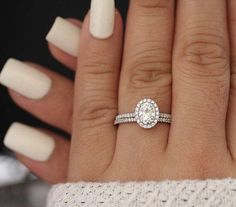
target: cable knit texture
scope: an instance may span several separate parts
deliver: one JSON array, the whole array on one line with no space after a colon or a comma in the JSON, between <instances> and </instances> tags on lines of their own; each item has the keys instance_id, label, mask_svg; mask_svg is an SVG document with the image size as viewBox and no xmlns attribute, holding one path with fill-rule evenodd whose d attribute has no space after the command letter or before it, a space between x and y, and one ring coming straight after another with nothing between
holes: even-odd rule
<instances>
[{"instance_id":1,"label":"cable knit texture","mask_svg":"<svg viewBox=\"0 0 236 207\"><path fill-rule=\"evenodd\" d=\"M106 183L87 183L83 182L77 183L60 184L53 187L49 194L47 207L171 207L186 207L184 206L192 207L201 206L208 207L236 207L236 179L227 178L229 179L217 180L207 180L203 181L197 180L172 181L154 182L138 182L122 183L118 182Z\"/></svg>"}]
</instances>

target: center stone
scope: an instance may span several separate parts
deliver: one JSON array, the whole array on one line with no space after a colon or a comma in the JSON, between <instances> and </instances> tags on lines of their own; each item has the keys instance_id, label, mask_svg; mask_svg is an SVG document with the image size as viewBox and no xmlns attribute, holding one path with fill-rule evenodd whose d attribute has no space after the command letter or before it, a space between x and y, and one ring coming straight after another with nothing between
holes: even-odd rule
<instances>
[{"instance_id":1,"label":"center stone","mask_svg":"<svg viewBox=\"0 0 236 207\"><path fill-rule=\"evenodd\" d=\"M149 103L145 103L141 105L139 111L139 115L140 121L144 124L151 124L154 120L155 122L156 112L155 107L151 104Z\"/></svg>"},{"instance_id":2,"label":"center stone","mask_svg":"<svg viewBox=\"0 0 236 207\"><path fill-rule=\"evenodd\" d=\"M157 105L153 100L149 99L144 99L138 103L136 108L135 111L135 115L137 122L141 127L146 128L151 128L155 126L158 122L159 118L159 110Z\"/></svg>"}]
</instances>

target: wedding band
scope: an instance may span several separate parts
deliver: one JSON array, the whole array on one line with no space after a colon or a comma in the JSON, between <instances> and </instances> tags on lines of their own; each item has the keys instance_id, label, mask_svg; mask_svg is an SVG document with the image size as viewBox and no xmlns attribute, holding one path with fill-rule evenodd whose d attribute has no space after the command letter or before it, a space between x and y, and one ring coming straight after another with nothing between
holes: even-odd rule
<instances>
[{"instance_id":1,"label":"wedding band","mask_svg":"<svg viewBox=\"0 0 236 207\"><path fill-rule=\"evenodd\" d=\"M155 127L158 123L165 123L170 124L171 122L171 114L161 113L160 114L159 108L156 102L151 99L142 99L137 105L134 112L133 112L122 114L117 115L115 119L114 125L129 123L133 123L136 122L139 126L143 128L148 129Z\"/></svg>"}]
</instances>

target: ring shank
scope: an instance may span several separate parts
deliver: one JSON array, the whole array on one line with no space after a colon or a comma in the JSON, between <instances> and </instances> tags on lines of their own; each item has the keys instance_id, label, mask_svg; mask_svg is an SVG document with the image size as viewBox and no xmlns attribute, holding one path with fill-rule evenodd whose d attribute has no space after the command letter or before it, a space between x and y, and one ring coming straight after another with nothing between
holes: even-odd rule
<instances>
[{"instance_id":1,"label":"ring shank","mask_svg":"<svg viewBox=\"0 0 236 207\"><path fill-rule=\"evenodd\" d=\"M122 124L127 123L132 123L137 122L136 118L135 113L127 113L123 114L117 115L115 120L114 125ZM169 124L171 123L171 119L172 119L170 114L162 113L160 113L159 116L158 123L165 123Z\"/></svg>"}]
</instances>

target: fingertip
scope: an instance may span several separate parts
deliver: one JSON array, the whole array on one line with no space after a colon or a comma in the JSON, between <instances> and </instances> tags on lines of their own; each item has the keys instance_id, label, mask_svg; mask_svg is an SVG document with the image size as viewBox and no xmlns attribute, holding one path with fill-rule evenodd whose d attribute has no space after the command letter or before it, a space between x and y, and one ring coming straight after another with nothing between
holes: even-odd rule
<instances>
[{"instance_id":1,"label":"fingertip","mask_svg":"<svg viewBox=\"0 0 236 207\"><path fill-rule=\"evenodd\" d=\"M90 20L89 29L90 33L94 38L104 40L102 39L107 39L111 37L113 35L115 26L115 0L103 0L102 2L94 0L91 1L90 14Z\"/></svg>"},{"instance_id":2,"label":"fingertip","mask_svg":"<svg viewBox=\"0 0 236 207\"><path fill-rule=\"evenodd\" d=\"M71 114L73 103L73 82L65 77L62 76L54 72L49 69L39 65L32 63L27 63L42 73L48 76L52 81L52 86L48 94L39 100L30 99L20 94L14 90L9 90L9 95L18 106L22 108L27 112L32 114L39 119L53 126L65 131L69 133L71 132ZM61 114L63 114L63 119L61 119Z\"/></svg>"},{"instance_id":3,"label":"fingertip","mask_svg":"<svg viewBox=\"0 0 236 207\"><path fill-rule=\"evenodd\" d=\"M48 160L44 162L39 162L31 159L21 154L17 153L15 153L16 156L18 160L22 163L34 174L39 177L43 180L51 184L60 183L65 182L65 181L67 177L67 169L69 157L69 141L68 141L61 137L51 132L44 132L46 133L53 137L55 144L55 148L53 152Z\"/></svg>"},{"instance_id":4,"label":"fingertip","mask_svg":"<svg viewBox=\"0 0 236 207\"><path fill-rule=\"evenodd\" d=\"M60 17L57 17L55 21L50 30L46 36L46 40L69 55L74 56L72 57L77 57L79 45L80 35L80 27L77 25L80 23L74 20L73 21L69 21Z\"/></svg>"},{"instance_id":5,"label":"fingertip","mask_svg":"<svg viewBox=\"0 0 236 207\"><path fill-rule=\"evenodd\" d=\"M81 26L82 28L82 22L76 19L72 18L64 19L60 17L57 17L52 27L46 37L46 39L48 43L48 47L50 52L55 59L67 67L72 70L76 70L77 58L79 48L80 30ZM73 34L69 38L65 35ZM74 28L76 27L77 29Z\"/></svg>"},{"instance_id":6,"label":"fingertip","mask_svg":"<svg viewBox=\"0 0 236 207\"><path fill-rule=\"evenodd\" d=\"M114 26L114 30L113 33L105 38L103 38L95 37L94 34L91 33L91 12L89 11L84 20L81 31L81 39L80 44L79 53L81 52L81 48L86 47L89 43L91 41L97 42L99 45L99 42L107 41L108 42L113 42L115 48L118 44L118 46L122 43L120 43L123 39L123 20L121 15L119 11L117 10L115 10Z\"/></svg>"},{"instance_id":7,"label":"fingertip","mask_svg":"<svg viewBox=\"0 0 236 207\"><path fill-rule=\"evenodd\" d=\"M50 77L36 69L34 66L25 63L25 62L10 58L6 63L4 66L0 76L0 80L1 84L7 87L30 99L37 100L39 100L43 98L47 95L50 90L52 86L52 81Z\"/></svg>"},{"instance_id":8,"label":"fingertip","mask_svg":"<svg viewBox=\"0 0 236 207\"><path fill-rule=\"evenodd\" d=\"M46 162L51 156L55 148L55 144L54 139L50 136L34 128L20 123L16 122L11 125L6 134L3 142L5 146L9 149L13 151L21 154L29 158L38 162Z\"/></svg>"}]
</instances>

